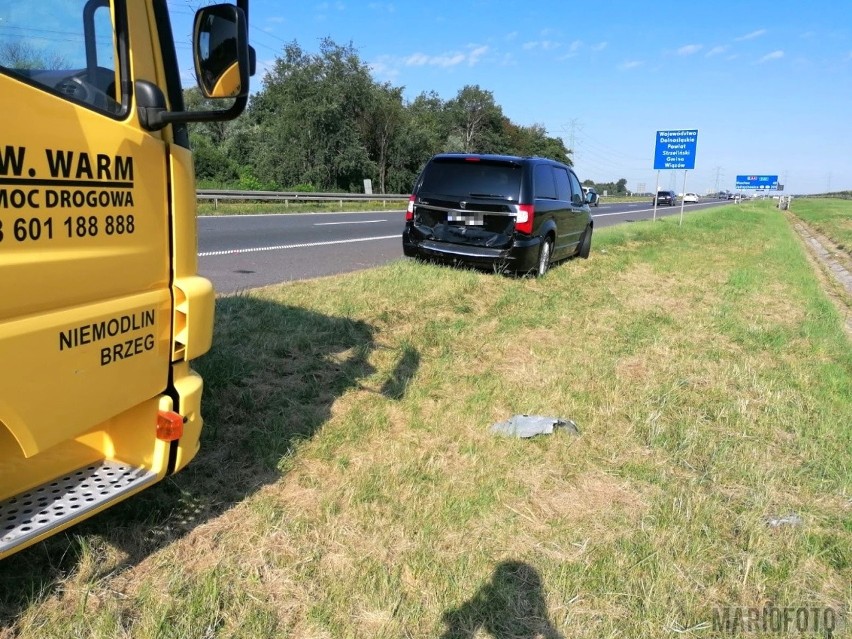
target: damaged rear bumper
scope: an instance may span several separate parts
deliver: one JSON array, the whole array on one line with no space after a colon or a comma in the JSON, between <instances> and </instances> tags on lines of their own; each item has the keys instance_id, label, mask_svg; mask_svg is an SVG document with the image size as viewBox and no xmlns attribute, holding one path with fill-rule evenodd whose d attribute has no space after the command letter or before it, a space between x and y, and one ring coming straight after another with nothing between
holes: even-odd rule
<instances>
[{"instance_id":1,"label":"damaged rear bumper","mask_svg":"<svg viewBox=\"0 0 852 639\"><path fill-rule=\"evenodd\" d=\"M403 234L403 251L406 256L426 258L454 262L462 262L479 267L500 268L521 272L530 271L537 268L541 239L537 237L523 238L514 237L509 248L495 248L419 238L417 230L407 227Z\"/></svg>"}]
</instances>

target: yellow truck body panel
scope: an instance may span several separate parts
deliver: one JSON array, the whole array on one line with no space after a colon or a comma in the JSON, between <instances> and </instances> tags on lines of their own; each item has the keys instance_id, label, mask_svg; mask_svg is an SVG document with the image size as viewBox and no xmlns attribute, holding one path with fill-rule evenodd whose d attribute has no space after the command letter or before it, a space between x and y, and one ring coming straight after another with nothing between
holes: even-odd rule
<instances>
[{"instance_id":1,"label":"yellow truck body panel","mask_svg":"<svg viewBox=\"0 0 852 639\"><path fill-rule=\"evenodd\" d=\"M192 155L170 126L145 122L138 96L162 95L163 104L153 104L152 113L165 112L175 100L176 67L167 23L165 1L109 0L47 1L38 3L18 2L9 17L21 38L31 24L37 42L39 11L70 11L68 33L77 35L82 50L76 63L69 44L59 48L72 68L39 67L40 58L14 65L0 57L0 91L3 117L0 121L0 480L0 560L105 509L185 466L200 448L202 381L188 363L208 350L212 341L214 293L211 283L197 274L196 198ZM140 81L155 89L140 93ZM164 418L172 429L162 430Z\"/></svg>"}]
</instances>

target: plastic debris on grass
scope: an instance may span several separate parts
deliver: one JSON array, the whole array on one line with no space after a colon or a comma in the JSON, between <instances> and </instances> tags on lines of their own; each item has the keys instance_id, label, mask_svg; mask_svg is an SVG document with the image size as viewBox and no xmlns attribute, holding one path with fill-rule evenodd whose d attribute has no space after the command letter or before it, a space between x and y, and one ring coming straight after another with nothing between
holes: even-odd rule
<instances>
[{"instance_id":1,"label":"plastic debris on grass","mask_svg":"<svg viewBox=\"0 0 852 639\"><path fill-rule=\"evenodd\" d=\"M519 438L528 438L540 435L550 435L558 428L563 428L572 434L579 435L579 429L573 421L556 417L533 415L515 415L506 421L493 424L490 429L492 433L507 436Z\"/></svg>"},{"instance_id":2,"label":"plastic debris on grass","mask_svg":"<svg viewBox=\"0 0 852 639\"><path fill-rule=\"evenodd\" d=\"M801 526L805 521L798 515L794 513L791 513L784 516L778 517L771 517L766 519L767 525L771 528L777 528L785 526Z\"/></svg>"}]
</instances>

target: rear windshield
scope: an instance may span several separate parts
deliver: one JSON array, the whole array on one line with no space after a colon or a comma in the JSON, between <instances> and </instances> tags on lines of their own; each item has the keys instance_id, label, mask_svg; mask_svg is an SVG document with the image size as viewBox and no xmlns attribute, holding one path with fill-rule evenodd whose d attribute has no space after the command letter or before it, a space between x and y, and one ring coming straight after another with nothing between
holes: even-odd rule
<instances>
[{"instance_id":1,"label":"rear windshield","mask_svg":"<svg viewBox=\"0 0 852 639\"><path fill-rule=\"evenodd\" d=\"M429 163L424 171L420 191L449 196L495 198L518 200L521 187L522 167L516 164L488 161L470 161L463 159L438 159Z\"/></svg>"}]
</instances>

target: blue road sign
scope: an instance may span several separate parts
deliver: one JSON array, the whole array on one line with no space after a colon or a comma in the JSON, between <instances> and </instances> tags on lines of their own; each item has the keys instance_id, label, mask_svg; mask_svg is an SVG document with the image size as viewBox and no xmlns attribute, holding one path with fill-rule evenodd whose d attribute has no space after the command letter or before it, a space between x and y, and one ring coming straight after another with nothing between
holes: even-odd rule
<instances>
[{"instance_id":1,"label":"blue road sign","mask_svg":"<svg viewBox=\"0 0 852 639\"><path fill-rule=\"evenodd\" d=\"M778 175L736 175L736 189L759 189L778 190Z\"/></svg>"},{"instance_id":2,"label":"blue road sign","mask_svg":"<svg viewBox=\"0 0 852 639\"><path fill-rule=\"evenodd\" d=\"M677 169L694 169L697 143L698 130L673 130L669 131L657 131L654 164L654 170Z\"/></svg>"}]
</instances>

